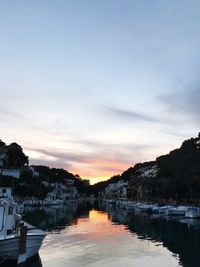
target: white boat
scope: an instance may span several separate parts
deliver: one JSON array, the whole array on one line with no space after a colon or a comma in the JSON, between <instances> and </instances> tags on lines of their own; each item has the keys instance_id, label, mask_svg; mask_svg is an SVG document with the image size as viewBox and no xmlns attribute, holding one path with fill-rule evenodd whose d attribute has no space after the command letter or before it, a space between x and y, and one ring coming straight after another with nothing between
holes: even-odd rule
<instances>
[{"instance_id":1,"label":"white boat","mask_svg":"<svg viewBox=\"0 0 200 267\"><path fill-rule=\"evenodd\" d=\"M176 207L175 207L168 209L168 215L174 215L181 216L185 216L186 210L187 212L187 207L185 206L178 206Z\"/></svg>"},{"instance_id":2,"label":"white boat","mask_svg":"<svg viewBox=\"0 0 200 267\"><path fill-rule=\"evenodd\" d=\"M0 257L1 261L8 260L19 260L19 258L22 253L20 253L20 247L23 247L23 257L24 261L37 254L42 244L43 239L45 238L46 234L43 230L38 229L31 225L21 220L21 216L17 212L17 205L14 201L11 195L11 188L0 188ZM22 233L22 228L26 230L26 234L24 239Z\"/></svg>"},{"instance_id":3,"label":"white boat","mask_svg":"<svg viewBox=\"0 0 200 267\"><path fill-rule=\"evenodd\" d=\"M200 218L200 208L198 207L189 207L186 212L185 215L186 218Z\"/></svg>"},{"instance_id":4,"label":"white boat","mask_svg":"<svg viewBox=\"0 0 200 267\"><path fill-rule=\"evenodd\" d=\"M23 202L23 206L25 207L27 206L34 207L49 206L56 206L63 205L64 203L64 201L62 200L57 199L55 200L28 200Z\"/></svg>"},{"instance_id":5,"label":"white boat","mask_svg":"<svg viewBox=\"0 0 200 267\"><path fill-rule=\"evenodd\" d=\"M172 207L174 206L167 205L163 205L165 206L160 206L159 208L159 212L157 212L161 215L168 215L169 214L169 210L174 208Z\"/></svg>"}]
</instances>

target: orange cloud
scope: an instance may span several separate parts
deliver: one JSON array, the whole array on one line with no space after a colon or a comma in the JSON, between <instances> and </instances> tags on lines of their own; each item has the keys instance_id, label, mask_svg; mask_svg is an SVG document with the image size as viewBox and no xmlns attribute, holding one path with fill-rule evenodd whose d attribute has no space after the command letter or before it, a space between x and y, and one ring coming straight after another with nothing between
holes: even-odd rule
<instances>
[{"instance_id":1,"label":"orange cloud","mask_svg":"<svg viewBox=\"0 0 200 267\"><path fill-rule=\"evenodd\" d=\"M102 181L104 181L108 179L114 175L120 174L134 164L129 163L116 161L112 160L113 161L98 159L92 159L89 161L88 159L88 163L83 165L81 163L78 167L78 171L73 169L73 167L71 170L73 173L78 172L81 177L84 178L90 179L92 185L93 184Z\"/></svg>"},{"instance_id":2,"label":"orange cloud","mask_svg":"<svg viewBox=\"0 0 200 267\"><path fill-rule=\"evenodd\" d=\"M131 166L133 166L132 162L127 160L124 155L115 153L114 151L110 150L99 153L95 152L96 153L78 153L66 151L62 151L58 150L59 151L48 149L29 149L29 154L32 156L31 163L36 165L41 164L53 167L63 168L75 174L79 174L82 178L86 179L90 179L92 185L93 184L102 181L106 180L113 176L121 173L127 169Z\"/></svg>"}]
</instances>

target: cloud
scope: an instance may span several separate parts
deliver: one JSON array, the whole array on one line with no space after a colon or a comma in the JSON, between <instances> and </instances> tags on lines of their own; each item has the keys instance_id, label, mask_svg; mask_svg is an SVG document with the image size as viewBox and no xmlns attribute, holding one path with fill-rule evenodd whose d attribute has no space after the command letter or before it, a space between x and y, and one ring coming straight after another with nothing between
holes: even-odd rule
<instances>
[{"instance_id":1,"label":"cloud","mask_svg":"<svg viewBox=\"0 0 200 267\"><path fill-rule=\"evenodd\" d=\"M33 165L40 165L47 166L53 168L62 168L66 170L70 170L72 168L71 164L64 162L66 161L55 160L53 161L45 158L41 158L35 159L36 158L32 159L31 160L30 164Z\"/></svg>"},{"instance_id":2,"label":"cloud","mask_svg":"<svg viewBox=\"0 0 200 267\"><path fill-rule=\"evenodd\" d=\"M12 121L16 121L14 120L25 122L26 122L27 124L28 120L25 116L20 114L19 112L13 111L11 109L5 108L1 105L0 106L0 120L1 122L5 122L10 123Z\"/></svg>"},{"instance_id":3,"label":"cloud","mask_svg":"<svg viewBox=\"0 0 200 267\"><path fill-rule=\"evenodd\" d=\"M126 118L127 119L131 119L133 121L138 121L155 122L160 122L160 120L158 118L154 117L141 113L130 110L128 110L117 108L107 108L108 111L115 116L122 119Z\"/></svg>"},{"instance_id":4,"label":"cloud","mask_svg":"<svg viewBox=\"0 0 200 267\"><path fill-rule=\"evenodd\" d=\"M164 135L169 135L179 139L181 138L182 140L187 139L191 137L191 133L188 133L188 129L180 128L177 129L173 127L169 128L165 127L166 128L161 128L160 132L166 134Z\"/></svg>"},{"instance_id":5,"label":"cloud","mask_svg":"<svg viewBox=\"0 0 200 267\"><path fill-rule=\"evenodd\" d=\"M51 167L63 168L73 173L78 173L82 177L93 179L97 177L101 179L101 177L108 178L114 175L121 173L141 160L148 150L152 148L152 145L129 144L116 144L102 143L97 141L91 140L80 140L79 143L81 146L86 144L86 151L81 151L75 152L71 151L48 148L34 148L30 146L24 147L27 155L30 155L30 164L37 165L43 165ZM76 145L78 141L76 140Z\"/></svg>"},{"instance_id":6,"label":"cloud","mask_svg":"<svg viewBox=\"0 0 200 267\"><path fill-rule=\"evenodd\" d=\"M89 157L85 154L82 154L74 153L66 151L52 151L52 149L51 148L47 149L43 149L37 148L35 149L31 148L27 148L26 146L26 149L31 150L33 151L50 157L55 158L55 160L69 161L74 162L72 161L79 162L87 162L88 158Z\"/></svg>"},{"instance_id":7,"label":"cloud","mask_svg":"<svg viewBox=\"0 0 200 267\"><path fill-rule=\"evenodd\" d=\"M28 146L24 146L25 149L29 151L33 151L49 157L55 158L55 160L59 160L73 162L79 162L86 163L95 161L99 159L110 161L112 160L126 163L130 161L130 156L127 160L127 155L131 155L139 154L146 151L148 149L152 149L153 145L146 144L120 143L122 144L112 143L113 144L108 143L104 143L99 141L89 140L79 140L81 141L76 140L75 143L81 146L84 145L84 150L77 152L73 152L65 150L58 150L60 149L55 150L51 148L35 148ZM70 143L73 144L73 142L71 139Z\"/></svg>"},{"instance_id":8,"label":"cloud","mask_svg":"<svg viewBox=\"0 0 200 267\"><path fill-rule=\"evenodd\" d=\"M183 120L187 121L190 120L199 125L200 121L200 85L199 88L197 87L194 89L186 90L177 92L172 94L164 95L159 97L160 102L164 105L164 107L167 111L169 113L177 117L178 120Z\"/></svg>"},{"instance_id":9,"label":"cloud","mask_svg":"<svg viewBox=\"0 0 200 267\"><path fill-rule=\"evenodd\" d=\"M56 168L62 168L66 170L75 174L78 173L81 177L85 178L89 178L93 181L97 176L101 181L102 177L108 178L116 174L119 174L133 165L130 160L127 160L127 158L113 152L106 153L102 154L95 151L92 153L75 153L67 152L53 151L46 149L33 149L34 153L39 153L38 158L30 159L30 164L35 165L43 165Z\"/></svg>"},{"instance_id":10,"label":"cloud","mask_svg":"<svg viewBox=\"0 0 200 267\"><path fill-rule=\"evenodd\" d=\"M40 158L45 162L44 158L46 157L46 161L51 165L53 164L50 163L55 162L59 163L59 166L62 162L65 165L70 163L87 164L101 165L100 162L104 163L105 166L105 162L113 162L118 163L118 165L125 163L131 162L130 158L129 160L125 157L124 153L120 153L120 151L110 149L110 151L104 150L104 152L97 149L91 152L80 152L80 153L64 151L52 151L52 149L36 149L24 147L28 151L32 151L35 153L40 154Z\"/></svg>"}]
</instances>

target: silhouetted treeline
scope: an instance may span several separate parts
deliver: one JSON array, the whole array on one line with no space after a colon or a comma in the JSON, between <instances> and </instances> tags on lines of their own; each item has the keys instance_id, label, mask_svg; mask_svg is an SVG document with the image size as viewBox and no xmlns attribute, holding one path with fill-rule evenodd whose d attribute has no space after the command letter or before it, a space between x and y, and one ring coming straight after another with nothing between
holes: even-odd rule
<instances>
[{"instance_id":1,"label":"silhouetted treeline","mask_svg":"<svg viewBox=\"0 0 200 267\"><path fill-rule=\"evenodd\" d=\"M180 148L172 151L168 154L159 157L154 161L136 164L134 167L131 167L120 175L115 176L105 182L101 182L93 186L95 195L104 190L109 184L120 180L129 181L129 191L128 198L138 198L138 188L142 193L142 199L165 199L188 200L194 201L196 199L200 199L200 135L196 138L192 138L183 142ZM150 168L153 166L157 166L158 171L156 177L142 176L141 174L144 169Z\"/></svg>"},{"instance_id":2,"label":"silhouetted treeline","mask_svg":"<svg viewBox=\"0 0 200 267\"><path fill-rule=\"evenodd\" d=\"M20 168L29 163L28 156L25 155L21 146L14 142L9 145L6 145L0 138L0 147L1 165L5 168Z\"/></svg>"},{"instance_id":3,"label":"silhouetted treeline","mask_svg":"<svg viewBox=\"0 0 200 267\"><path fill-rule=\"evenodd\" d=\"M77 189L79 193L89 194L91 190L89 186L80 179L79 175L75 175L63 169L54 168L50 168L46 166L31 166L31 169L28 165L29 161L28 158L23 151L22 147L16 143L11 143L10 145L6 145L1 139L0 142L0 186L9 186L13 187L14 193L20 197L33 196L40 198L44 198L51 189L50 184L53 183L61 183L65 184L66 180L74 180L74 185ZM2 175L4 170L19 170L21 173L19 179L8 176Z\"/></svg>"},{"instance_id":4,"label":"silhouetted treeline","mask_svg":"<svg viewBox=\"0 0 200 267\"><path fill-rule=\"evenodd\" d=\"M196 138L192 138L183 142L182 146L178 149L173 150L167 155L159 157L156 160L159 170L157 177L159 186L162 187L162 182L165 189L163 192L162 188L158 191L159 195L163 196L180 198L181 199L187 198L189 199L200 198L200 135Z\"/></svg>"},{"instance_id":5,"label":"silhouetted treeline","mask_svg":"<svg viewBox=\"0 0 200 267\"><path fill-rule=\"evenodd\" d=\"M183 142L180 148L172 151L169 154L158 157L155 161L139 163L123 172L121 175L115 175L106 181L98 183L92 186L89 186L81 180L77 174L75 175L63 169L51 168L44 166L33 166L35 172L39 173L38 177L33 175L35 174L25 165L28 165L28 158L24 153L22 149L18 144L14 143L8 146L0 140L0 153L6 153L6 156L3 161L4 167L22 167L21 177L19 180L2 176L0 174L0 185L14 185L15 193L24 196L29 196L33 195L39 197L44 197L50 189L45 186L44 181L48 183L53 183L58 182L63 183L68 179L74 180L74 184L80 193L84 193L88 195L93 194L97 197L99 192L104 190L110 183L115 183L121 180L128 181L128 198L134 199L138 198L138 191L143 199L163 199L190 200L200 199L200 135L196 138L192 138ZM158 169L156 176L141 175L145 169L151 169L154 165Z\"/></svg>"}]
</instances>

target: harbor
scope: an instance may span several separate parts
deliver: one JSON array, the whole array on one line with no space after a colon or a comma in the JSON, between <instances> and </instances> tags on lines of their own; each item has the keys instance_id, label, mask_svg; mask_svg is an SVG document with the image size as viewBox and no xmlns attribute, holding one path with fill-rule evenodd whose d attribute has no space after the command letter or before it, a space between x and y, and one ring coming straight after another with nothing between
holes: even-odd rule
<instances>
[{"instance_id":1,"label":"harbor","mask_svg":"<svg viewBox=\"0 0 200 267\"><path fill-rule=\"evenodd\" d=\"M125 263L127 267L140 265L151 267L155 266L174 267L180 266L185 267L197 267L196 263L199 261L200 247L200 219L188 219L178 216L168 216L164 217L153 214L149 214L143 211L120 209L101 202L96 202L92 204L87 202L77 205L76 203L67 207L58 207L50 208L46 207L38 208L25 208L23 215L24 219L37 227L49 232L48 233L39 252L39 257L28 266L42 267L65 266L79 267L77 266L121 266Z\"/></svg>"},{"instance_id":2,"label":"harbor","mask_svg":"<svg viewBox=\"0 0 200 267\"><path fill-rule=\"evenodd\" d=\"M200 0L147 1L131 0L102 0L48 1L0 0L0 177L0 267L200 267L200 84L199 79L200 45Z\"/></svg>"}]
</instances>

